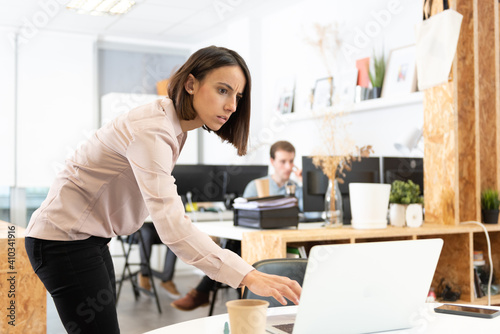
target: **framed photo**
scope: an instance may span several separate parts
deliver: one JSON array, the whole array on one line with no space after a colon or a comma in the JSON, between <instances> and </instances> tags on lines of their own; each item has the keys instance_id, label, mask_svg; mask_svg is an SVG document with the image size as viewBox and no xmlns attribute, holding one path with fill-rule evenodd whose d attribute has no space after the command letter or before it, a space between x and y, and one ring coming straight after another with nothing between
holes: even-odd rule
<instances>
[{"instance_id":1,"label":"framed photo","mask_svg":"<svg viewBox=\"0 0 500 334\"><path fill-rule=\"evenodd\" d=\"M407 94L416 91L416 45L411 45L396 49L391 51L388 59L381 96L384 97L389 97Z\"/></svg>"},{"instance_id":2,"label":"framed photo","mask_svg":"<svg viewBox=\"0 0 500 334\"><path fill-rule=\"evenodd\" d=\"M354 68L350 70L345 70L339 73L339 80L336 80L337 83L334 88L335 92L335 97L334 101L339 102L344 104L355 103L355 91L358 79L358 69Z\"/></svg>"},{"instance_id":3,"label":"framed photo","mask_svg":"<svg viewBox=\"0 0 500 334\"><path fill-rule=\"evenodd\" d=\"M333 77L325 77L327 78L318 79L315 85L312 104L312 109L314 110L322 108L331 106L332 104L333 92L334 88L333 83Z\"/></svg>"},{"instance_id":4,"label":"framed photo","mask_svg":"<svg viewBox=\"0 0 500 334\"><path fill-rule=\"evenodd\" d=\"M288 93L283 93L280 97L279 106L278 108L280 113L285 114L293 112L293 92L286 92Z\"/></svg>"}]
</instances>

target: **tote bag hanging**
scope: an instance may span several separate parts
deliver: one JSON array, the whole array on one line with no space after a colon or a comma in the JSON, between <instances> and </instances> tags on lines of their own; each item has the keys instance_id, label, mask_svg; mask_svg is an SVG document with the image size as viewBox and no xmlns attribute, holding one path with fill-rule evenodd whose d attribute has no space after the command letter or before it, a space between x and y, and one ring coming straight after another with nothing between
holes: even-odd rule
<instances>
[{"instance_id":1,"label":"tote bag hanging","mask_svg":"<svg viewBox=\"0 0 500 334\"><path fill-rule=\"evenodd\" d=\"M461 24L463 16L452 9L448 9L448 1L444 0L443 5L444 11L430 17L426 14L425 7L432 8L432 0L424 0L424 20L416 25L416 57L418 86L419 90L424 90L447 82L453 61L459 37Z\"/></svg>"}]
</instances>

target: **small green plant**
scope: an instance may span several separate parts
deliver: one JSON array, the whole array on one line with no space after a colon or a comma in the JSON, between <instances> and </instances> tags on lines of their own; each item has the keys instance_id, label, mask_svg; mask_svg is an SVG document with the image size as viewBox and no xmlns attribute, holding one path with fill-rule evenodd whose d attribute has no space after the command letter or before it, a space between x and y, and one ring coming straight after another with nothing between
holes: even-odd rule
<instances>
[{"instance_id":1,"label":"small green plant","mask_svg":"<svg viewBox=\"0 0 500 334\"><path fill-rule=\"evenodd\" d=\"M481 208L484 210L498 210L500 206L500 202L499 195L498 191L493 189L487 189L482 192L481 197Z\"/></svg>"},{"instance_id":2,"label":"small green plant","mask_svg":"<svg viewBox=\"0 0 500 334\"><path fill-rule=\"evenodd\" d=\"M385 61L383 53L379 59L374 52L373 59L373 72L369 70L369 76L371 83L373 87L379 87L381 88L383 84L385 72Z\"/></svg>"},{"instance_id":3,"label":"small green plant","mask_svg":"<svg viewBox=\"0 0 500 334\"><path fill-rule=\"evenodd\" d=\"M402 204L406 204L423 203L423 198L420 193L420 187L416 184L409 180L406 182L397 180L392 183L391 188L390 197L389 199L390 203Z\"/></svg>"}]
</instances>

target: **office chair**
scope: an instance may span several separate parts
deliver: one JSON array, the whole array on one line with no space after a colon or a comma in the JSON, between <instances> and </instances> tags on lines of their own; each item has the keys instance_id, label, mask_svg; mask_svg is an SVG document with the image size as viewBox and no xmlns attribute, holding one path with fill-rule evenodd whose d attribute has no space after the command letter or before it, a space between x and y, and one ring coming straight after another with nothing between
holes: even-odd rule
<instances>
[{"instance_id":1,"label":"office chair","mask_svg":"<svg viewBox=\"0 0 500 334\"><path fill-rule=\"evenodd\" d=\"M121 236L117 237L120 242L123 252L123 257L125 258L125 262L121 277L116 282L118 285L116 303L118 302L123 282L128 279L131 283L135 299L137 301L141 291L142 292L150 296L154 296L160 315L162 312L158 295L154 281L153 272L151 268L149 260L145 263L151 283L152 291L147 290L139 286L137 280L137 276L140 270L132 271L131 266L141 266L140 262L136 263L130 262L129 257L134 244L144 247L143 237L140 229L127 237Z\"/></svg>"},{"instance_id":2,"label":"office chair","mask_svg":"<svg viewBox=\"0 0 500 334\"><path fill-rule=\"evenodd\" d=\"M284 276L297 281L302 286L308 259L296 258L283 258L281 259L270 259L258 261L253 265L255 269L261 272L269 274ZM255 294L248 289L245 289L242 298L245 299L257 299L269 301L269 307L285 306L272 297L263 297ZM293 305L293 303L287 299L287 305Z\"/></svg>"}]
</instances>

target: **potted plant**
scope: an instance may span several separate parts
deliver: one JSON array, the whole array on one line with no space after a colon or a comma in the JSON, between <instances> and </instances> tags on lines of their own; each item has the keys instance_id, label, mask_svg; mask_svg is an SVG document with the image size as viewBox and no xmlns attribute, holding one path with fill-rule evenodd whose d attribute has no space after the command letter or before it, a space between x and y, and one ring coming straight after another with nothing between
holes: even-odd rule
<instances>
[{"instance_id":1,"label":"potted plant","mask_svg":"<svg viewBox=\"0 0 500 334\"><path fill-rule=\"evenodd\" d=\"M372 98L378 98L381 96L381 92L384 79L385 71L385 61L383 53L379 59L374 53L373 58L373 71L369 71L369 75L370 81L372 85Z\"/></svg>"},{"instance_id":2,"label":"potted plant","mask_svg":"<svg viewBox=\"0 0 500 334\"><path fill-rule=\"evenodd\" d=\"M484 223L491 224L498 224L498 219L500 203L499 194L497 190L491 189L487 189L482 192L481 197L481 207L482 219Z\"/></svg>"},{"instance_id":3,"label":"potted plant","mask_svg":"<svg viewBox=\"0 0 500 334\"><path fill-rule=\"evenodd\" d=\"M389 200L390 206L390 221L391 225L401 227L406 225L412 227L417 227L421 225L423 221L422 207L423 199L421 195L419 186L411 181L412 180L404 181L397 180L392 183Z\"/></svg>"}]
</instances>

